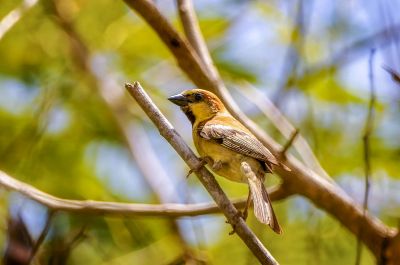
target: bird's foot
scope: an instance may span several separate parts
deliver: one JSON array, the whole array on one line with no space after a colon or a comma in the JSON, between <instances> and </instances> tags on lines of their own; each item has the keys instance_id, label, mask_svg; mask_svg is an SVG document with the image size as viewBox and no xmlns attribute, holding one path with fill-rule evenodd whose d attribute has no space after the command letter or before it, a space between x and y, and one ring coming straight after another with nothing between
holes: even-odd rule
<instances>
[{"instance_id":1,"label":"bird's foot","mask_svg":"<svg viewBox=\"0 0 400 265\"><path fill-rule=\"evenodd\" d=\"M211 159L210 157L206 156L207 157L203 157L199 158L200 162L200 163L197 167L190 169L187 175L186 176L187 179L192 173L197 172L203 167L209 163Z\"/></svg>"},{"instance_id":2,"label":"bird's foot","mask_svg":"<svg viewBox=\"0 0 400 265\"><path fill-rule=\"evenodd\" d=\"M223 164L224 163L220 160L215 162L212 164L212 169L213 171L217 171L220 170Z\"/></svg>"}]
</instances>

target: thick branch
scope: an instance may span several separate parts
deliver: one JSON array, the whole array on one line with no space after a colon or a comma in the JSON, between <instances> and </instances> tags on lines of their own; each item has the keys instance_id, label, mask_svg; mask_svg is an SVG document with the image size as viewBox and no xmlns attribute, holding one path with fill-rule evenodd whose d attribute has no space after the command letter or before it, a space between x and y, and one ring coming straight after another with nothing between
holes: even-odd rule
<instances>
[{"instance_id":1,"label":"thick branch","mask_svg":"<svg viewBox=\"0 0 400 265\"><path fill-rule=\"evenodd\" d=\"M238 211L229 200L216 181L214 177L205 167L201 167L201 169L196 172L196 174L201 182L205 187L226 217L231 225L234 227L235 231L262 264L278 264L273 257L263 245L252 231L248 227L245 222L240 216ZM190 168L199 168L201 162L187 145L169 122L158 109L140 86L139 82L135 82L134 85L126 84L128 90L158 129L160 133L172 146Z\"/></svg>"},{"instance_id":2,"label":"thick branch","mask_svg":"<svg viewBox=\"0 0 400 265\"><path fill-rule=\"evenodd\" d=\"M214 65L210 54L205 41L202 35L195 10L193 4L192 0L177 0L179 14L185 34L189 42L192 46L203 63L206 70L208 70L211 76L216 75L217 71Z\"/></svg>"},{"instance_id":3,"label":"thick branch","mask_svg":"<svg viewBox=\"0 0 400 265\"><path fill-rule=\"evenodd\" d=\"M43 192L30 185L13 178L0 170L0 186L13 191L18 192L29 198L42 204L53 211L63 211L71 213L93 215L129 216L147 216L174 217L195 216L209 214L220 213L218 206L214 203L182 204L161 204L157 205L147 204L121 203L97 201L87 201L62 199ZM280 200L285 198L291 194L279 187L269 189L271 200ZM246 200L245 198L242 199L235 199L233 203L237 207L244 207Z\"/></svg>"},{"instance_id":4,"label":"thick branch","mask_svg":"<svg viewBox=\"0 0 400 265\"><path fill-rule=\"evenodd\" d=\"M287 189L304 196L310 200L317 206L329 213L355 235L357 235L361 225L363 228L362 242L367 245L376 258L380 258L383 246L387 240L393 237L397 230L388 228L382 222L368 214L364 216L362 208L358 205L341 189L333 183L320 176L292 156L288 155L285 163L291 170L290 172L282 169L277 169L277 171L284 181ZM150 0L123 0L144 18L170 50L181 68L198 87L214 92L222 98L226 106L233 115L248 127L252 132L274 155L278 156L282 147L276 142L244 114L240 110L233 100L221 80L207 71L203 66L197 55L189 45L183 40L172 26L154 5Z\"/></svg>"},{"instance_id":5,"label":"thick branch","mask_svg":"<svg viewBox=\"0 0 400 265\"><path fill-rule=\"evenodd\" d=\"M179 14L185 34L189 42L200 57L203 62L207 61L207 56L203 56L208 53L205 42L201 35L199 24L197 23L197 19L193 4L191 0L177 0Z\"/></svg>"}]
</instances>

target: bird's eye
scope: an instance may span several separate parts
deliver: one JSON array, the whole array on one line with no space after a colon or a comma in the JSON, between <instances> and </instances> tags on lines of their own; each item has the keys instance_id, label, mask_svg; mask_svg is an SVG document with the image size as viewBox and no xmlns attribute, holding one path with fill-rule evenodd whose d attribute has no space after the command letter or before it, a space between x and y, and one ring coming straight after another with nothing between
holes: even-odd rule
<instances>
[{"instance_id":1,"label":"bird's eye","mask_svg":"<svg viewBox=\"0 0 400 265\"><path fill-rule=\"evenodd\" d=\"M194 94L194 99L197 101L199 101L203 99L203 95L198 93Z\"/></svg>"}]
</instances>

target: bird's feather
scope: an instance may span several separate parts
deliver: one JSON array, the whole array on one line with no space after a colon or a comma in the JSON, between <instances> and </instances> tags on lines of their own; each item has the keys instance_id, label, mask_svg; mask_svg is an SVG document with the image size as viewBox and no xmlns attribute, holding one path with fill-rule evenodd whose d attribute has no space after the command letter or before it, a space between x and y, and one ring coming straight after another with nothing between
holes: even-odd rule
<instances>
[{"instance_id":1,"label":"bird's feather","mask_svg":"<svg viewBox=\"0 0 400 265\"><path fill-rule=\"evenodd\" d=\"M250 166L246 162L242 162L241 167L241 171L247 179L250 188L250 192L253 199L254 207L254 213L257 219L261 222L270 226L276 233L281 234L282 230L278 222L270 201L268 194L262 181L252 170Z\"/></svg>"},{"instance_id":2,"label":"bird's feather","mask_svg":"<svg viewBox=\"0 0 400 265\"><path fill-rule=\"evenodd\" d=\"M200 136L205 139L209 140L213 140L225 147L238 153L244 155L248 156L267 163L267 166L270 166L269 163L273 164L278 165L278 161L266 147L252 135L247 132L233 128L233 127L225 125L215 124L208 122L203 125L198 127L198 131Z\"/></svg>"}]
</instances>

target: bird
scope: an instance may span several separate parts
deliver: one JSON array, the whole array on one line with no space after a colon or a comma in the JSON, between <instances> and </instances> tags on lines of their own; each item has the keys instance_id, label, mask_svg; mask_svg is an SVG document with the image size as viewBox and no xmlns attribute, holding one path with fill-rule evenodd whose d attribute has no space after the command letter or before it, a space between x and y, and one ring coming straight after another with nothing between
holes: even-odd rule
<instances>
[{"instance_id":1,"label":"bird","mask_svg":"<svg viewBox=\"0 0 400 265\"><path fill-rule=\"evenodd\" d=\"M282 230L275 215L270 199L264 184L265 177L266 173L272 173L273 166L281 165L275 156L241 123L232 116L221 101L216 95L209 91L201 89L190 89L169 97L168 100L180 107L180 108L192 124L192 135L194 144L201 158L202 162L201 166L208 165L214 173L235 182L245 183L249 185L249 192L246 206L242 214L243 219L246 220L248 214L248 210L252 199L254 208L254 214L259 221L271 227L274 232L281 234ZM189 174L193 171L199 169L192 169Z\"/></svg>"}]
</instances>

